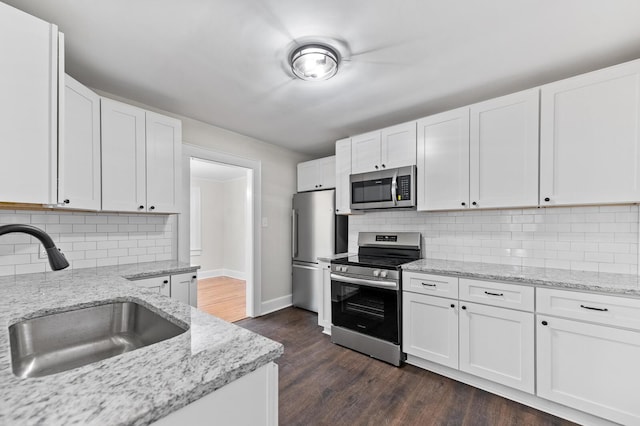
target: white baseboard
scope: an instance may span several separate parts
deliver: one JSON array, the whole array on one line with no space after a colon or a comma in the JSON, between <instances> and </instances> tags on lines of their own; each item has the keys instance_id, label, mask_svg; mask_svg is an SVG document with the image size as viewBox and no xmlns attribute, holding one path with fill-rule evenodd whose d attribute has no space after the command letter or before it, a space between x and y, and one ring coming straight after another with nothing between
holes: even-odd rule
<instances>
[{"instance_id":1,"label":"white baseboard","mask_svg":"<svg viewBox=\"0 0 640 426\"><path fill-rule=\"evenodd\" d=\"M261 302L261 310L260 315L264 315L270 313L292 306L292 294L290 294L285 296L273 299L266 301Z\"/></svg>"},{"instance_id":2,"label":"white baseboard","mask_svg":"<svg viewBox=\"0 0 640 426\"><path fill-rule=\"evenodd\" d=\"M219 277L223 276L230 277L235 279L246 280L246 275L244 272L227 269L213 269L215 270L198 271L198 277L202 279L208 278Z\"/></svg>"}]
</instances>

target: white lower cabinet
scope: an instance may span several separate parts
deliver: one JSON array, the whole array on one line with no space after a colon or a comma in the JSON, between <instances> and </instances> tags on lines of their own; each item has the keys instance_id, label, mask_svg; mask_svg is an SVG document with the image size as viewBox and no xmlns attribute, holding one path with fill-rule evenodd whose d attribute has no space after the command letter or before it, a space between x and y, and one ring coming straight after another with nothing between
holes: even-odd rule
<instances>
[{"instance_id":1,"label":"white lower cabinet","mask_svg":"<svg viewBox=\"0 0 640 426\"><path fill-rule=\"evenodd\" d=\"M322 289L321 287L322 296L318 314L318 325L323 327L323 332L326 334L331 334L331 276L331 265L327 262L319 262L319 267L318 272L321 276Z\"/></svg>"},{"instance_id":2,"label":"white lower cabinet","mask_svg":"<svg viewBox=\"0 0 640 426\"><path fill-rule=\"evenodd\" d=\"M460 370L530 393L534 393L535 386L534 359L534 315L531 313L461 301L459 329L460 337L459 357Z\"/></svg>"},{"instance_id":3,"label":"white lower cabinet","mask_svg":"<svg viewBox=\"0 0 640 426\"><path fill-rule=\"evenodd\" d=\"M171 276L171 293L170 297L197 308L197 275L194 271L193 273L176 274Z\"/></svg>"},{"instance_id":4,"label":"white lower cabinet","mask_svg":"<svg viewBox=\"0 0 640 426\"><path fill-rule=\"evenodd\" d=\"M409 354L453 368L458 368L458 314L457 309L458 301L456 300L407 292L403 292L403 351Z\"/></svg>"},{"instance_id":5,"label":"white lower cabinet","mask_svg":"<svg viewBox=\"0 0 640 426\"><path fill-rule=\"evenodd\" d=\"M171 293L170 276L158 276L144 279L136 280L131 280L137 287L146 288L154 291L165 296L169 297Z\"/></svg>"},{"instance_id":6,"label":"white lower cabinet","mask_svg":"<svg viewBox=\"0 0 640 426\"><path fill-rule=\"evenodd\" d=\"M536 319L537 335L537 395L543 398L626 425L640 425L640 405L638 401L640 390L640 300L632 298L548 289L539 289L537 296L538 315Z\"/></svg>"},{"instance_id":7,"label":"white lower cabinet","mask_svg":"<svg viewBox=\"0 0 640 426\"><path fill-rule=\"evenodd\" d=\"M131 281L138 287L150 289L158 293L172 298L197 308L197 272L161 276Z\"/></svg>"}]
</instances>

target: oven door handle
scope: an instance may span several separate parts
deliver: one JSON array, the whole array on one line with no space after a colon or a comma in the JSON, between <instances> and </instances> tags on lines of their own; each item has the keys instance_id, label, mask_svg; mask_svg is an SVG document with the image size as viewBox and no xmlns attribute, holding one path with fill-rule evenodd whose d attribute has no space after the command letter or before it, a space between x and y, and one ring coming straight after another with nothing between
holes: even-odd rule
<instances>
[{"instance_id":1,"label":"oven door handle","mask_svg":"<svg viewBox=\"0 0 640 426\"><path fill-rule=\"evenodd\" d=\"M398 283L391 281L383 281L371 280L349 277L337 274L331 273L330 278L337 281L340 281L352 284L356 284L373 287L396 290L398 289Z\"/></svg>"}]
</instances>

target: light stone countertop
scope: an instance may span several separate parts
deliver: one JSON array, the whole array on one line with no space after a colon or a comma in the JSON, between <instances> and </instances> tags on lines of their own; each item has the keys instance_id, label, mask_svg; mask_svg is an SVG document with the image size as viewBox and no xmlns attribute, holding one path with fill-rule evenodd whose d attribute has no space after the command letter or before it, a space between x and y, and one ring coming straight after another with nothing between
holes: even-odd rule
<instances>
[{"instance_id":1,"label":"light stone countertop","mask_svg":"<svg viewBox=\"0 0 640 426\"><path fill-rule=\"evenodd\" d=\"M283 352L283 345L147 289L140 289L123 277L136 278L195 271L198 267L176 262L150 262L152 263L20 275L0 278L0 323L4 330L0 335L0 424L21 425L44 424L84 425L149 424L278 358ZM18 321L50 313L98 305L110 301L134 301L189 329L179 336L142 348L71 370L43 377L20 379L12 371L8 327Z\"/></svg>"},{"instance_id":2,"label":"light stone countertop","mask_svg":"<svg viewBox=\"0 0 640 426\"><path fill-rule=\"evenodd\" d=\"M511 282L552 288L587 291L592 292L640 297L640 276L627 274L588 272L536 267L526 267L496 264L442 260L438 259L421 259L401 266L403 270L483 280Z\"/></svg>"}]
</instances>

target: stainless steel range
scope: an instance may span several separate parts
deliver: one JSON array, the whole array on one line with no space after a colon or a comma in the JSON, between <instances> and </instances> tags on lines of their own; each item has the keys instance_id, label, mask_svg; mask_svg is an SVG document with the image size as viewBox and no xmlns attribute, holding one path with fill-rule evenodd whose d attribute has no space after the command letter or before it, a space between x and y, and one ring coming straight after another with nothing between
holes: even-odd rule
<instances>
[{"instance_id":1,"label":"stainless steel range","mask_svg":"<svg viewBox=\"0 0 640 426\"><path fill-rule=\"evenodd\" d=\"M403 362L401 347L401 265L419 259L421 255L421 234L412 232L382 233L361 232L358 236L358 255L337 259L331 262L332 342L353 349L397 366Z\"/></svg>"}]
</instances>

